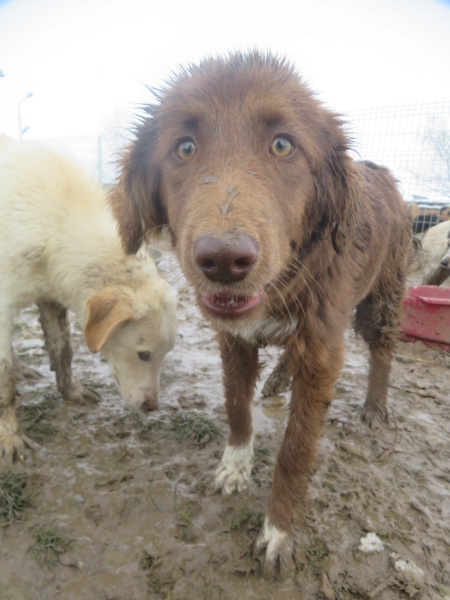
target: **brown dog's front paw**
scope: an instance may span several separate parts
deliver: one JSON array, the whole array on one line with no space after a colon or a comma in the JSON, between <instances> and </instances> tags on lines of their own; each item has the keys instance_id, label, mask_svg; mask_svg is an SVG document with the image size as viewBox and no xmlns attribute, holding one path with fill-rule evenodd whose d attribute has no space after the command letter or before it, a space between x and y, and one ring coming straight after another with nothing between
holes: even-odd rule
<instances>
[{"instance_id":1,"label":"brown dog's front paw","mask_svg":"<svg viewBox=\"0 0 450 600\"><path fill-rule=\"evenodd\" d=\"M253 448L253 437L249 442L240 446L231 446L227 444L221 462L216 470L214 479L211 490L213 492L217 492L221 490L224 495L230 495L234 492L241 492L247 489L252 466Z\"/></svg>"},{"instance_id":2,"label":"brown dog's front paw","mask_svg":"<svg viewBox=\"0 0 450 600\"><path fill-rule=\"evenodd\" d=\"M265 548L265 555L263 565L263 571L264 577L269 578L275 577L284 581L294 574L295 570L295 564L293 556L293 540L289 533L278 528L270 523L266 516L263 528L254 544L254 552L255 556L262 553Z\"/></svg>"}]
</instances>

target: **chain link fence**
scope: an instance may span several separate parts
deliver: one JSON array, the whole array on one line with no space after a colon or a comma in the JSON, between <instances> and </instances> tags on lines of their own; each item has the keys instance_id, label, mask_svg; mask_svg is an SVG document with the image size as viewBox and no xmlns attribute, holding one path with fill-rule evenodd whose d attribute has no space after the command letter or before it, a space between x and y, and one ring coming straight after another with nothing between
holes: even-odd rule
<instances>
[{"instance_id":1,"label":"chain link fence","mask_svg":"<svg viewBox=\"0 0 450 600\"><path fill-rule=\"evenodd\" d=\"M415 233L422 233L430 226L450 218L450 100L432 103L388 106L349 111L344 116L348 133L352 140L353 153L356 159L367 160L387 166L398 180L401 193L410 204ZM117 128L100 136L83 136L46 140L51 146L67 150L79 160L91 174L95 175L106 185L113 184L117 174L117 156L131 134Z\"/></svg>"},{"instance_id":2,"label":"chain link fence","mask_svg":"<svg viewBox=\"0 0 450 600\"><path fill-rule=\"evenodd\" d=\"M398 180L399 188L405 200L409 202L414 222L414 233L421 233L431 226L450 218L450 101L431 103L378 107L348 112L345 116L348 123L347 130L353 141L355 157L360 159L369 160L387 166Z\"/></svg>"}]
</instances>

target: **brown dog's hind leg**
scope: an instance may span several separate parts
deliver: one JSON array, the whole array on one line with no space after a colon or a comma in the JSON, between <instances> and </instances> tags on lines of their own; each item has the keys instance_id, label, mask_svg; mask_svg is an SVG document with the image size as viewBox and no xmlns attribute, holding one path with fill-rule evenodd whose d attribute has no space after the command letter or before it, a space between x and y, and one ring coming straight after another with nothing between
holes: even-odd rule
<instances>
[{"instance_id":1,"label":"brown dog's hind leg","mask_svg":"<svg viewBox=\"0 0 450 600\"><path fill-rule=\"evenodd\" d=\"M51 370L55 372L57 387L59 391L65 400L73 401L83 404L87 402L98 402L99 397L97 393L81 385L74 379L71 366L73 353L71 344L70 325L67 314L67 309L58 303L54 302L43 302L38 305L41 325L44 332L46 347L50 358Z\"/></svg>"},{"instance_id":2,"label":"brown dog's hind leg","mask_svg":"<svg viewBox=\"0 0 450 600\"><path fill-rule=\"evenodd\" d=\"M394 345L386 345L369 344L370 356L370 360L368 384L366 399L361 414L361 419L370 426L374 419L378 418L387 422L388 417L387 402L387 396L391 363Z\"/></svg>"},{"instance_id":3,"label":"brown dog's hind leg","mask_svg":"<svg viewBox=\"0 0 450 600\"><path fill-rule=\"evenodd\" d=\"M252 466L253 454L253 433L251 411L251 403L253 396L259 368L257 347L229 334L221 333L219 338L223 369L223 377L225 393L225 404L230 430L229 436L223 456L215 474L212 491L222 490L222 494L229 495L235 491L239 492L247 488Z\"/></svg>"},{"instance_id":4,"label":"brown dog's hind leg","mask_svg":"<svg viewBox=\"0 0 450 600\"><path fill-rule=\"evenodd\" d=\"M288 362L284 352L282 353L275 367L265 382L261 392L264 397L267 397L280 395L288 391L291 386L291 378L288 369Z\"/></svg>"},{"instance_id":5,"label":"brown dog's hind leg","mask_svg":"<svg viewBox=\"0 0 450 600\"><path fill-rule=\"evenodd\" d=\"M392 295L371 294L362 301L357 307L354 322L354 328L356 333L360 334L369 346L370 356L369 374L366 398L361 414L361 419L370 426L375 419L387 420L388 416L387 403L387 396L392 357L395 349L397 326L400 310L403 288L399 286Z\"/></svg>"}]
</instances>

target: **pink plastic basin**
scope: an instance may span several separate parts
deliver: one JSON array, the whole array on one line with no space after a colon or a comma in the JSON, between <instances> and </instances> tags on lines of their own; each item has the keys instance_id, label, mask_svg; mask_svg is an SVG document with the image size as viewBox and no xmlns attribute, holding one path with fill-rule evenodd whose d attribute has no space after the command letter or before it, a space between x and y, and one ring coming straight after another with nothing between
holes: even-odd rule
<instances>
[{"instance_id":1,"label":"pink plastic basin","mask_svg":"<svg viewBox=\"0 0 450 600\"><path fill-rule=\"evenodd\" d=\"M430 346L438 346L445 350L450 352L450 288L434 286L417 286L408 289L402 305L402 318L400 326L400 338L406 341L414 341L419 340Z\"/></svg>"}]
</instances>

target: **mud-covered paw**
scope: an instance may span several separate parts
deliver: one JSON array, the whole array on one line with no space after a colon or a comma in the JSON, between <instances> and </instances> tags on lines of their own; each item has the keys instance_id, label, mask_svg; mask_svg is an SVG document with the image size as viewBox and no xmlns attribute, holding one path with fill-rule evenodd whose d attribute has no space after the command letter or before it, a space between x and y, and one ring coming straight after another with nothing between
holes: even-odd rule
<instances>
[{"instance_id":1,"label":"mud-covered paw","mask_svg":"<svg viewBox=\"0 0 450 600\"><path fill-rule=\"evenodd\" d=\"M70 389L63 393L64 400L67 401L82 405L96 404L100 402L101 396L96 392L87 387L81 385L77 385L77 386Z\"/></svg>"},{"instance_id":2,"label":"mud-covered paw","mask_svg":"<svg viewBox=\"0 0 450 600\"><path fill-rule=\"evenodd\" d=\"M1 459L3 463L9 466L12 465L15 460L19 460L23 462L25 458L25 442L19 434L0 434L0 449Z\"/></svg>"},{"instance_id":3,"label":"mud-covered paw","mask_svg":"<svg viewBox=\"0 0 450 600\"><path fill-rule=\"evenodd\" d=\"M96 391L84 386L80 386L82 387L82 396L84 403L90 404L93 403L99 403L101 399L101 396Z\"/></svg>"},{"instance_id":4,"label":"mud-covered paw","mask_svg":"<svg viewBox=\"0 0 450 600\"><path fill-rule=\"evenodd\" d=\"M379 405L372 403L366 402L363 407L360 415L361 421L368 425L370 427L377 421L388 422L388 413L386 405Z\"/></svg>"},{"instance_id":5,"label":"mud-covered paw","mask_svg":"<svg viewBox=\"0 0 450 600\"><path fill-rule=\"evenodd\" d=\"M28 366L22 361L19 359L16 360L18 361L14 363L14 377L15 381L37 381L42 378L42 374L38 371Z\"/></svg>"},{"instance_id":6,"label":"mud-covered paw","mask_svg":"<svg viewBox=\"0 0 450 600\"><path fill-rule=\"evenodd\" d=\"M221 462L216 470L214 480L210 489L213 493L221 490L224 495L229 495L235 492L241 492L248 488L249 480L252 466L253 450L253 437L248 443L240 446L233 446L227 445L224 452Z\"/></svg>"},{"instance_id":7,"label":"mud-covered paw","mask_svg":"<svg viewBox=\"0 0 450 600\"><path fill-rule=\"evenodd\" d=\"M287 367L285 363L280 363L269 376L266 381L262 389L262 396L267 397L273 396L277 396L281 395L289 390L291 385L291 380L287 372Z\"/></svg>"},{"instance_id":8,"label":"mud-covered paw","mask_svg":"<svg viewBox=\"0 0 450 600\"><path fill-rule=\"evenodd\" d=\"M295 571L295 564L293 556L294 547L292 538L289 533L278 528L270 523L266 516L263 528L255 542L253 552L256 558L262 554L262 568L264 577L269 578L277 578L283 581L292 576Z\"/></svg>"},{"instance_id":9,"label":"mud-covered paw","mask_svg":"<svg viewBox=\"0 0 450 600\"><path fill-rule=\"evenodd\" d=\"M16 416L13 407L7 407L0 413L0 461L9 466L16 460L23 462L25 458L25 447L36 449L37 445L24 434L20 435L18 432L18 425Z\"/></svg>"},{"instance_id":10,"label":"mud-covered paw","mask_svg":"<svg viewBox=\"0 0 450 600\"><path fill-rule=\"evenodd\" d=\"M240 470L237 470L226 465L221 462L216 470L214 479L211 491L214 492L222 491L223 495L230 495L234 492L241 492L247 489L251 469L244 468Z\"/></svg>"}]
</instances>

